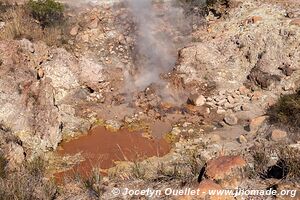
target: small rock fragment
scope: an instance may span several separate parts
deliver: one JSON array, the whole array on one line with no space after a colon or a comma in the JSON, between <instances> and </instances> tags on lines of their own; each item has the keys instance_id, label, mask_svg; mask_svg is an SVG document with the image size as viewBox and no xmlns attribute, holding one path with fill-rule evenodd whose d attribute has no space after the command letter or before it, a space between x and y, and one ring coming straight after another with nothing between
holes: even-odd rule
<instances>
[{"instance_id":1,"label":"small rock fragment","mask_svg":"<svg viewBox=\"0 0 300 200\"><path fill-rule=\"evenodd\" d=\"M238 140L239 142L239 143L243 144L248 142L245 136L241 135Z\"/></svg>"},{"instance_id":2,"label":"small rock fragment","mask_svg":"<svg viewBox=\"0 0 300 200\"><path fill-rule=\"evenodd\" d=\"M285 131L280 130L276 129L277 130L273 130L271 134L271 139L276 142L284 140L287 136L287 132Z\"/></svg>"},{"instance_id":3,"label":"small rock fragment","mask_svg":"<svg viewBox=\"0 0 300 200\"><path fill-rule=\"evenodd\" d=\"M266 116L262 116L252 119L249 125L250 131L252 133L256 133L262 125L267 118Z\"/></svg>"},{"instance_id":4,"label":"small rock fragment","mask_svg":"<svg viewBox=\"0 0 300 200\"><path fill-rule=\"evenodd\" d=\"M224 121L229 125L232 126L237 124L238 122L238 118L233 114L228 114L224 117Z\"/></svg>"},{"instance_id":5,"label":"small rock fragment","mask_svg":"<svg viewBox=\"0 0 300 200\"><path fill-rule=\"evenodd\" d=\"M206 100L206 98L202 95L192 94L194 95L191 95L188 99L187 103L192 105L199 106L203 106L205 104Z\"/></svg>"},{"instance_id":6,"label":"small rock fragment","mask_svg":"<svg viewBox=\"0 0 300 200\"><path fill-rule=\"evenodd\" d=\"M79 30L79 26L74 26L70 31L70 35L72 36L76 36L77 35Z\"/></svg>"}]
</instances>

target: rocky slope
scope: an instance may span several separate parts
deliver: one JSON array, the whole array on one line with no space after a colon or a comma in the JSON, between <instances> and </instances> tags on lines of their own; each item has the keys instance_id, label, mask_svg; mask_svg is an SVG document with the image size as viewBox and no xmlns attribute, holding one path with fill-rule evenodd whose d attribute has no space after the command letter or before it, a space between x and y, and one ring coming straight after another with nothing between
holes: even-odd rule
<instances>
[{"instance_id":1,"label":"rocky slope","mask_svg":"<svg viewBox=\"0 0 300 200\"><path fill-rule=\"evenodd\" d=\"M134 162L121 162L106 172L110 175L86 190L80 187L80 183L73 181L67 183L55 198L60 199L97 199L94 186L101 190L102 199L118 198L110 194L113 187L149 188L186 187L188 186L205 190L215 188L253 188L264 189L275 186L278 190L286 188L299 190L299 168L291 166L299 166L299 129L292 129L287 126L271 124L268 120L267 111L282 95L294 93L300 88L300 6L297 1L249 0L232 0L219 2L209 9L203 24L193 24L192 41L179 50L176 64L171 72L161 75L167 87L162 90L161 85L152 84L144 90L130 93L126 87L128 73L136 73L134 58L136 37L134 21L127 7L122 4L110 5L87 5L81 8L68 8L65 14L68 18L68 23L60 39L68 39L58 47L47 45L45 41L26 38L9 38L0 40L0 129L1 149L6 156L9 168L14 169L26 161L56 150L60 142L85 133L95 124L103 120L106 127L116 129L123 127L133 127L146 123L151 133L155 135L154 127L162 131L157 125L163 123L169 133L165 136L173 146L171 152L163 157L156 157ZM5 21L0 24L0 36L7 34L15 21L4 17ZM281 176L265 175L275 166L281 166L278 172L289 173ZM173 93L174 101L164 98ZM49 163L56 162L50 157ZM263 199L274 197L259 197Z\"/></svg>"}]
</instances>

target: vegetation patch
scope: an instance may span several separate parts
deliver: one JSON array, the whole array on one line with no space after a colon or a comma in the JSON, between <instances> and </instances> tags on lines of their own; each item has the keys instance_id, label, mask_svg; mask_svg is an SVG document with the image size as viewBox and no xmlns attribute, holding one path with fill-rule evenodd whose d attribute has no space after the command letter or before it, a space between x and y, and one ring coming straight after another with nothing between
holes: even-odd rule
<instances>
[{"instance_id":1,"label":"vegetation patch","mask_svg":"<svg viewBox=\"0 0 300 200\"><path fill-rule=\"evenodd\" d=\"M277 179L284 179L290 181L300 180L300 153L299 149L290 147L285 145L273 146L255 147L252 152L253 160L254 164L253 168L249 172L250 178L258 177L264 179L268 179L272 178ZM272 163L272 159L274 161L275 158L276 163Z\"/></svg>"},{"instance_id":2,"label":"vegetation patch","mask_svg":"<svg viewBox=\"0 0 300 200\"><path fill-rule=\"evenodd\" d=\"M276 104L271 107L268 111L268 115L270 116L270 122L273 123L277 123L290 126L297 129L300 129L300 89L297 93L293 94L285 95L281 97L280 98Z\"/></svg>"},{"instance_id":3,"label":"vegetation patch","mask_svg":"<svg viewBox=\"0 0 300 200\"><path fill-rule=\"evenodd\" d=\"M86 190L87 190L96 197L100 199L105 190L104 190L102 182L102 178L100 172L98 168L93 168L93 170L91 174L86 178L81 179L82 184Z\"/></svg>"},{"instance_id":4,"label":"vegetation patch","mask_svg":"<svg viewBox=\"0 0 300 200\"><path fill-rule=\"evenodd\" d=\"M59 3L54 0L36 0L38 1L33 0L29 0L27 4L27 6L34 19L38 20L41 23L42 27L50 26L53 25L61 23L63 20L63 14L64 8L63 4Z\"/></svg>"},{"instance_id":5,"label":"vegetation patch","mask_svg":"<svg viewBox=\"0 0 300 200\"><path fill-rule=\"evenodd\" d=\"M57 192L57 189L53 181L45 179L44 167L42 159L38 158L30 162L25 163L24 168L20 169L20 170L9 173L5 178L0 178L0 200L16 199L21 200L43 199L47 200L54 199Z\"/></svg>"},{"instance_id":6,"label":"vegetation patch","mask_svg":"<svg viewBox=\"0 0 300 200\"><path fill-rule=\"evenodd\" d=\"M0 13L0 17L6 24L4 28L0 32L0 40L11 39L21 39L25 38L33 42L38 41L44 41L47 45L52 46L61 46L67 44L68 38L67 29L68 29L66 21L62 23L51 26L42 27L40 22L39 24L28 11L27 7L19 5L14 5L4 13Z\"/></svg>"}]
</instances>

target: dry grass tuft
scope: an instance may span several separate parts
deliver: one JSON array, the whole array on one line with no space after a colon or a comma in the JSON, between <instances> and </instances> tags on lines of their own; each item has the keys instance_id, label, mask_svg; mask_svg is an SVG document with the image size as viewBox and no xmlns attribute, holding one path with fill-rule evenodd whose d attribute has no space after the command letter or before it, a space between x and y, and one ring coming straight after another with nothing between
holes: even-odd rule
<instances>
[{"instance_id":1,"label":"dry grass tuft","mask_svg":"<svg viewBox=\"0 0 300 200\"><path fill-rule=\"evenodd\" d=\"M269 109L268 113L270 117L270 122L273 123L277 123L285 125L289 125L291 127L298 129L300 129L300 89L297 93L293 94L285 95L280 98L276 104Z\"/></svg>"},{"instance_id":2,"label":"dry grass tuft","mask_svg":"<svg viewBox=\"0 0 300 200\"><path fill-rule=\"evenodd\" d=\"M37 158L31 162L26 163L23 169L19 171L12 172L6 177L0 179L0 200L14 199L23 200L42 199L49 200L54 198L56 194L56 187L53 182L45 179L44 177L45 167L44 162L41 158Z\"/></svg>"},{"instance_id":3,"label":"dry grass tuft","mask_svg":"<svg viewBox=\"0 0 300 200\"><path fill-rule=\"evenodd\" d=\"M260 177L264 179L273 178L280 179L284 179L289 181L298 180L300 179L300 150L298 149L289 147L281 144L281 145L272 146L264 147L258 147L253 150L252 153L254 164L253 169L249 172L250 178ZM272 159L276 158L276 163L272 165Z\"/></svg>"},{"instance_id":4,"label":"dry grass tuft","mask_svg":"<svg viewBox=\"0 0 300 200\"><path fill-rule=\"evenodd\" d=\"M4 29L0 33L0 40L9 39L20 39L25 38L31 41L44 41L47 45L52 46L60 46L64 44L68 39L66 32L67 28L64 24L60 24L43 28L39 22L33 19L24 6L14 6L10 8L4 13L0 15L6 23Z\"/></svg>"}]
</instances>

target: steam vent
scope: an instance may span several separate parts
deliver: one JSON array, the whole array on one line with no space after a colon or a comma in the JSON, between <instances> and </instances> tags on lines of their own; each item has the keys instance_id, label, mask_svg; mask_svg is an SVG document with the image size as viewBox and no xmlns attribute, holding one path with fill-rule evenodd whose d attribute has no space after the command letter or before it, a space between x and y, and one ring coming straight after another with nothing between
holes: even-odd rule
<instances>
[{"instance_id":1,"label":"steam vent","mask_svg":"<svg viewBox=\"0 0 300 200\"><path fill-rule=\"evenodd\" d=\"M300 0L0 0L0 200L220 200L300 200Z\"/></svg>"}]
</instances>

